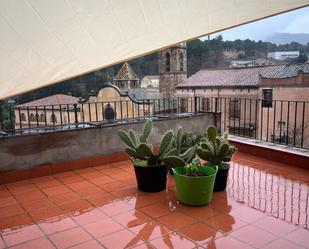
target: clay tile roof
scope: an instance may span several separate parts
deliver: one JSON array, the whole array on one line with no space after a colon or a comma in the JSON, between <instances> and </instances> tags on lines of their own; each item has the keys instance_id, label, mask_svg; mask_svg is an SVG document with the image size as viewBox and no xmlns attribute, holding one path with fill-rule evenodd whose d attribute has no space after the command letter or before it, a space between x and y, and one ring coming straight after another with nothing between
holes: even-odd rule
<instances>
[{"instance_id":1,"label":"clay tile roof","mask_svg":"<svg viewBox=\"0 0 309 249\"><path fill-rule=\"evenodd\" d=\"M117 74L114 79L117 80L138 80L138 76L136 74L127 62L125 62L122 66L118 73Z\"/></svg>"},{"instance_id":2,"label":"clay tile roof","mask_svg":"<svg viewBox=\"0 0 309 249\"><path fill-rule=\"evenodd\" d=\"M274 65L270 66L251 67L245 68L237 68L215 69L203 69L194 74L190 77L183 83L182 83L177 86L178 88L187 87L220 87L224 86L231 87L249 87L247 86L257 87L259 84L259 75L262 75L266 73L274 72L284 67L284 65Z\"/></svg>"},{"instance_id":3,"label":"clay tile roof","mask_svg":"<svg viewBox=\"0 0 309 249\"><path fill-rule=\"evenodd\" d=\"M298 64L288 65L273 72L269 72L262 74L262 77L267 78L288 78L297 76L300 71L303 73L309 73L309 65L308 63L304 63L302 64Z\"/></svg>"},{"instance_id":4,"label":"clay tile roof","mask_svg":"<svg viewBox=\"0 0 309 249\"><path fill-rule=\"evenodd\" d=\"M39 99L16 106L19 107L31 107L35 106L52 105L56 105L73 104L78 103L79 99L79 98L69 95L59 94L55 94L57 95L54 95Z\"/></svg>"}]
</instances>

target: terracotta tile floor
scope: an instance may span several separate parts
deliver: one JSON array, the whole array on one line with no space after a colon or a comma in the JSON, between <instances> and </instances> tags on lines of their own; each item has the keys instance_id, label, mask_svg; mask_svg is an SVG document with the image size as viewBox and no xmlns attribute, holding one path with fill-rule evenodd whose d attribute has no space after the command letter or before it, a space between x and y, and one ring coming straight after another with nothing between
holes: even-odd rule
<instances>
[{"instance_id":1,"label":"terracotta tile floor","mask_svg":"<svg viewBox=\"0 0 309 249\"><path fill-rule=\"evenodd\" d=\"M245 154L238 153L233 160L227 191L214 194L212 202L208 207L190 207L180 204L177 199L173 177L169 176L167 190L157 193L144 193L137 190L133 170L129 161L122 162L21 181L0 186L0 248L87 248L91 249L102 248L224 248L232 249L251 248L309 248L309 171L292 167Z\"/></svg>"}]
</instances>

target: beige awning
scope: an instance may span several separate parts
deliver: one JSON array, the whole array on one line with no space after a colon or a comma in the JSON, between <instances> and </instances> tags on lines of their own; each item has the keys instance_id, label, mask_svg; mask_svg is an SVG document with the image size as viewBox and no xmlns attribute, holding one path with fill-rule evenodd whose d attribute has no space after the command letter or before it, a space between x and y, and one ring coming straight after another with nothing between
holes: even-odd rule
<instances>
[{"instance_id":1,"label":"beige awning","mask_svg":"<svg viewBox=\"0 0 309 249\"><path fill-rule=\"evenodd\" d=\"M0 99L52 84L75 76L137 57L171 45L235 26L280 13L309 5L309 0L148 0L0 0Z\"/></svg>"}]
</instances>

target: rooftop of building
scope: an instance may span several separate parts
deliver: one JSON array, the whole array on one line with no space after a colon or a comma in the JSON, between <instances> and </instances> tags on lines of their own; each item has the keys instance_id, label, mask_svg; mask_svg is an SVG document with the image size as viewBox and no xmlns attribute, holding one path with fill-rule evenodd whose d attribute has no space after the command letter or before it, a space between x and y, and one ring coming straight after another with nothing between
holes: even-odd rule
<instances>
[{"instance_id":1,"label":"rooftop of building","mask_svg":"<svg viewBox=\"0 0 309 249\"><path fill-rule=\"evenodd\" d=\"M131 67L128 62L125 62L122 66L121 68L114 78L114 80L138 80L139 78L132 68Z\"/></svg>"},{"instance_id":2,"label":"rooftop of building","mask_svg":"<svg viewBox=\"0 0 309 249\"><path fill-rule=\"evenodd\" d=\"M263 74L262 75L263 78L288 78L295 77L300 73L304 73L309 74L309 63L299 63L301 64L297 64L287 65L284 67L272 72L267 72Z\"/></svg>"},{"instance_id":3,"label":"rooftop of building","mask_svg":"<svg viewBox=\"0 0 309 249\"><path fill-rule=\"evenodd\" d=\"M246 87L258 87L259 83L259 75L270 74L268 73L274 72L281 69L285 67L285 65L272 65L268 66L262 66L243 68L234 68L212 69L203 69L194 74L188 78L185 82L178 85L177 88L188 87L231 87L235 86Z\"/></svg>"},{"instance_id":4,"label":"rooftop of building","mask_svg":"<svg viewBox=\"0 0 309 249\"><path fill-rule=\"evenodd\" d=\"M57 105L74 104L79 102L79 98L71 95L60 94L56 94L43 98L39 99L25 103L21 104L15 107L27 107L40 106Z\"/></svg>"}]
</instances>

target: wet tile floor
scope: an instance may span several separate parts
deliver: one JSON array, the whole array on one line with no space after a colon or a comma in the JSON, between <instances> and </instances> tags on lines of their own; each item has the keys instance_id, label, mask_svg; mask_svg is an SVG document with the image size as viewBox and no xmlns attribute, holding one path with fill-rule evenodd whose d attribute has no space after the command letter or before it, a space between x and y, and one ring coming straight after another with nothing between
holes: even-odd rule
<instances>
[{"instance_id":1,"label":"wet tile floor","mask_svg":"<svg viewBox=\"0 0 309 249\"><path fill-rule=\"evenodd\" d=\"M217 248L240 249L244 248L289 249L309 248L309 171L244 154L238 153L234 158L230 172L229 184L226 192L215 193L211 204L204 207L189 207L178 203L173 177L169 176L167 190L157 193L144 193L137 190L133 168L129 161L72 171L59 174L16 182L0 186L0 227L1 231L0 248L77 248L87 248L91 249L102 248Z\"/></svg>"}]
</instances>

